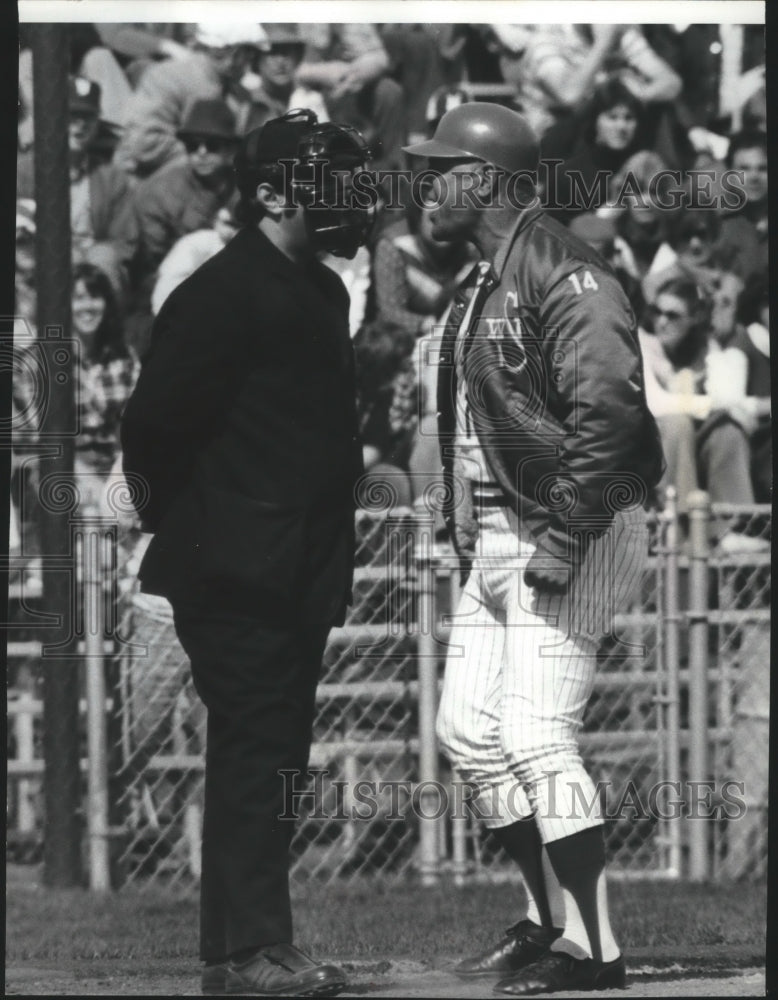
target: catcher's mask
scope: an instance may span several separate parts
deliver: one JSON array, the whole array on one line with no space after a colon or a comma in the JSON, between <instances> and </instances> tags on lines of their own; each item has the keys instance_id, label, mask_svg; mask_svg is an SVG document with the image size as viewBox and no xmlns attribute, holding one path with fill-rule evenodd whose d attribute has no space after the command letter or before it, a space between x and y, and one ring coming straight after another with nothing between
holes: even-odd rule
<instances>
[{"instance_id":1,"label":"catcher's mask","mask_svg":"<svg viewBox=\"0 0 778 1000\"><path fill-rule=\"evenodd\" d=\"M293 173L293 188L296 200L304 209L306 227L315 249L350 259L354 257L358 248L366 243L374 221L374 200L369 191L357 192L353 187L354 174L364 169L371 152L362 135L351 126L330 122L314 122L299 142ZM288 112L289 118L297 112Z\"/></svg>"}]
</instances>

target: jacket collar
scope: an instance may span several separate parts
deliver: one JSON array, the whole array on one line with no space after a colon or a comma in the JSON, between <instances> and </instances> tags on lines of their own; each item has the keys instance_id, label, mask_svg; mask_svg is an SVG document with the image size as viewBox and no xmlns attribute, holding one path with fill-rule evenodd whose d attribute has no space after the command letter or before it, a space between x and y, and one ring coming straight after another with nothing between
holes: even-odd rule
<instances>
[{"instance_id":1,"label":"jacket collar","mask_svg":"<svg viewBox=\"0 0 778 1000\"><path fill-rule=\"evenodd\" d=\"M492 274L496 281L500 280L513 244L521 231L540 216L543 211L540 207L526 209L519 213L513 226L500 246L492 263Z\"/></svg>"},{"instance_id":2,"label":"jacket collar","mask_svg":"<svg viewBox=\"0 0 778 1000\"><path fill-rule=\"evenodd\" d=\"M254 226L246 226L239 230L230 245L262 262L264 269L281 276L293 277L298 280L302 274L307 268L294 262L289 258L269 240L267 236Z\"/></svg>"}]
</instances>

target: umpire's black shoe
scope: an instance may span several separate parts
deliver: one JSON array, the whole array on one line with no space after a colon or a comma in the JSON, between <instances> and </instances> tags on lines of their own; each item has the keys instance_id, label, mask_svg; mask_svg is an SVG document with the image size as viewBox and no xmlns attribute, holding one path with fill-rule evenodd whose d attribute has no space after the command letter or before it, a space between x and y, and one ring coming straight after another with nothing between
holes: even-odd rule
<instances>
[{"instance_id":1,"label":"umpire's black shoe","mask_svg":"<svg viewBox=\"0 0 778 1000\"><path fill-rule=\"evenodd\" d=\"M536 961L547 952L553 942L561 935L562 931L555 928L544 928L525 918L506 930L505 935L495 946L471 958L466 959L456 965L453 971L462 978L471 978L501 975L517 971Z\"/></svg>"},{"instance_id":2,"label":"umpire's black shoe","mask_svg":"<svg viewBox=\"0 0 778 1000\"><path fill-rule=\"evenodd\" d=\"M263 948L245 962L237 963L230 960L226 975L226 993L232 995L326 997L335 996L347 986L346 974L334 965L319 964L290 944L278 944Z\"/></svg>"},{"instance_id":3,"label":"umpire's black shoe","mask_svg":"<svg viewBox=\"0 0 778 1000\"><path fill-rule=\"evenodd\" d=\"M580 959L560 951L549 951L541 958L517 973L498 982L493 991L513 996L527 996L564 991L587 991L626 987L626 971L624 957L620 956L608 963L588 958Z\"/></svg>"},{"instance_id":4,"label":"umpire's black shoe","mask_svg":"<svg viewBox=\"0 0 778 1000\"><path fill-rule=\"evenodd\" d=\"M228 964L225 962L205 966L202 971L201 984L201 992L205 995L224 995L226 992L226 980Z\"/></svg>"}]
</instances>

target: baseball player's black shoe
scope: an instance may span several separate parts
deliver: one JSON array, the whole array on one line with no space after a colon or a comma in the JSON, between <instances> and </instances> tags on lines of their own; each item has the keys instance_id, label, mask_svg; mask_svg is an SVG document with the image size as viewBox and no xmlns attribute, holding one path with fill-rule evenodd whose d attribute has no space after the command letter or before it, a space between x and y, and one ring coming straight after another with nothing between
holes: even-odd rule
<instances>
[{"instance_id":1,"label":"baseball player's black shoe","mask_svg":"<svg viewBox=\"0 0 778 1000\"><path fill-rule=\"evenodd\" d=\"M607 963L589 958L580 959L560 951L549 951L540 959L517 973L498 982L493 991L514 996L527 996L564 991L587 991L626 987L626 969L623 955Z\"/></svg>"},{"instance_id":2,"label":"baseball player's black shoe","mask_svg":"<svg viewBox=\"0 0 778 1000\"><path fill-rule=\"evenodd\" d=\"M204 995L224 995L226 992L226 980L228 965L227 963L217 963L219 964L208 965L203 968L201 980L201 993Z\"/></svg>"},{"instance_id":3,"label":"baseball player's black shoe","mask_svg":"<svg viewBox=\"0 0 778 1000\"><path fill-rule=\"evenodd\" d=\"M544 928L525 918L506 930L505 936L493 947L456 965L453 971L462 978L471 978L501 975L518 971L535 962L548 951L551 944L561 935L562 931L556 928Z\"/></svg>"},{"instance_id":4,"label":"baseball player's black shoe","mask_svg":"<svg viewBox=\"0 0 778 1000\"><path fill-rule=\"evenodd\" d=\"M233 995L321 997L335 996L347 986L346 974L335 965L319 964L290 944L279 944L263 948L245 962L229 962L226 973L225 994Z\"/></svg>"}]
</instances>

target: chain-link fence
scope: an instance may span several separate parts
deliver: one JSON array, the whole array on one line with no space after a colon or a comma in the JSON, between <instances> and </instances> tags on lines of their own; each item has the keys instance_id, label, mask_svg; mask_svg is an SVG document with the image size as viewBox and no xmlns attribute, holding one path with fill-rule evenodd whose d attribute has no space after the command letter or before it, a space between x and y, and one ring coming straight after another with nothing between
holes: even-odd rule
<instances>
[{"instance_id":1,"label":"chain-link fence","mask_svg":"<svg viewBox=\"0 0 778 1000\"><path fill-rule=\"evenodd\" d=\"M767 834L770 674L770 567L771 507L712 506L712 524L721 541L710 560L709 713L713 775L721 810L713 829L713 874L725 877L766 877L767 862ZM734 551L729 552L726 540L735 536ZM742 800L745 812L731 802L726 800ZM736 783L728 789L723 783Z\"/></svg>"},{"instance_id":2,"label":"chain-link fence","mask_svg":"<svg viewBox=\"0 0 778 1000\"><path fill-rule=\"evenodd\" d=\"M713 817L704 825L707 872L733 878L765 873L769 633L769 548L741 542L745 538L770 540L770 508L717 508L703 514L714 544L702 552L690 551L671 504L663 516L652 518L650 557L634 604L617 615L615 633L603 643L594 692L584 722L580 741L587 766L603 790L611 871L637 877L680 877L694 869L693 825L680 810L655 808L657 785L699 778L713 781ZM357 514L358 547L353 606L346 624L330 634L318 691L308 797L299 797L301 817L292 846L292 876L296 881L454 877L454 881L515 876L481 826L468 816L446 761L437 752L434 733L435 699L442 677L446 646L445 615L457 605L458 575L450 548L434 541L434 521L403 511L362 511ZM205 712L192 687L187 661L176 639L167 602L123 588L112 657L106 661L110 833L115 884L194 884L199 876ZM37 701L25 699L12 716L10 823L34 824L40 763L19 758L37 753L29 738ZM690 718L701 676L708 707L707 729L700 741ZM693 560L703 566L704 594L694 594ZM703 622L704 650L691 634ZM738 535L742 547L723 544L726 534ZM424 796L437 781L436 796Z\"/></svg>"}]
</instances>

